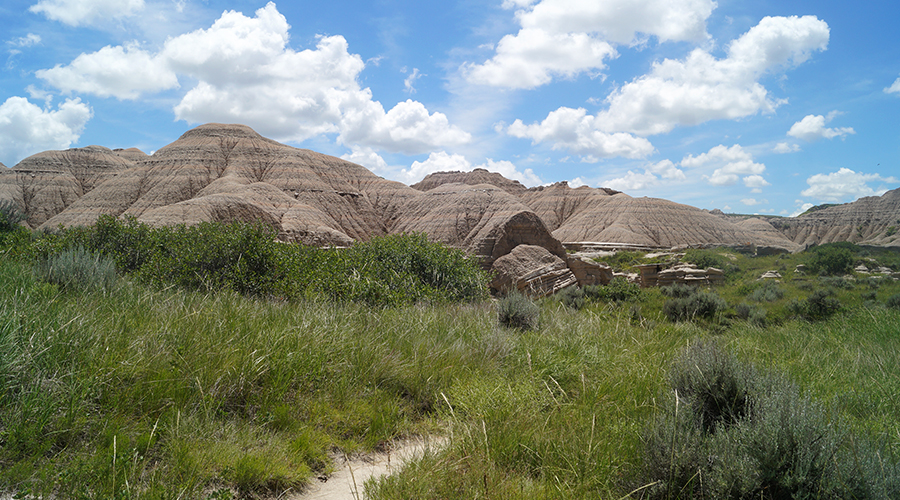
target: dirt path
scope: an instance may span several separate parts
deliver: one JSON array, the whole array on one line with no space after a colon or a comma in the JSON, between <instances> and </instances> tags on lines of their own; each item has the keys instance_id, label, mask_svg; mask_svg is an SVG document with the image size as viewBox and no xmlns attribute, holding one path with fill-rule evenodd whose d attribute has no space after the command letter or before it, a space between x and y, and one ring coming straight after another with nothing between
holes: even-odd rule
<instances>
[{"instance_id":1,"label":"dirt path","mask_svg":"<svg viewBox=\"0 0 900 500\"><path fill-rule=\"evenodd\" d=\"M365 498L363 485L367 480L394 473L400 469L406 462L420 457L427 451L436 451L445 445L445 438L431 437L429 438L416 438L395 442L391 452L368 455L361 457L350 457L349 461L342 457L333 457L337 470L324 481L318 480L309 488L302 493L284 496L284 500L360 500Z\"/></svg>"}]
</instances>

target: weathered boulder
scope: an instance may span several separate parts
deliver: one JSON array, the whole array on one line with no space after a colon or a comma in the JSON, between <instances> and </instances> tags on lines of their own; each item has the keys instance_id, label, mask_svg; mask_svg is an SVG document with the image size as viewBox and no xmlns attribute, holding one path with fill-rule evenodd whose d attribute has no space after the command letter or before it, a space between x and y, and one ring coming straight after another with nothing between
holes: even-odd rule
<instances>
[{"instance_id":1,"label":"weathered boulder","mask_svg":"<svg viewBox=\"0 0 900 500\"><path fill-rule=\"evenodd\" d=\"M568 267L565 260L551 253L543 247L531 245L519 245L507 254L496 259L491 267L494 277L490 285L491 289L500 293L506 293L516 290L533 297L542 297L550 295L564 288L578 284L578 280Z\"/></svg>"}]
</instances>

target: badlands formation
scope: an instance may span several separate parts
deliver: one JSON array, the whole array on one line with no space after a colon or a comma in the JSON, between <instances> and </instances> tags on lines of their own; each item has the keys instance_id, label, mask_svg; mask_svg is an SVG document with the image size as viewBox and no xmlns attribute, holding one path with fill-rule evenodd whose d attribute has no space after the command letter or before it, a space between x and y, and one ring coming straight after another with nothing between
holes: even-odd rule
<instances>
[{"instance_id":1,"label":"badlands formation","mask_svg":"<svg viewBox=\"0 0 900 500\"><path fill-rule=\"evenodd\" d=\"M99 215L132 216L151 225L194 224L204 221L261 221L273 227L281 240L313 245L345 246L377 236L415 231L479 257L487 269L501 259L500 267L522 268L507 262L519 255L551 270L550 288L574 282L609 280L605 270L585 270L585 261L568 256L565 249L730 246L761 253L798 251L811 244L840 241L900 247L895 227L900 224L900 190L792 218L737 218L660 199L634 198L614 190L583 187L572 189L564 182L532 189L484 170L432 174L413 186L383 179L362 166L315 152L291 147L263 137L244 125L207 124L185 132L179 139L149 156L136 149L113 150L97 146L39 153L23 160L12 168L0 168L0 201L12 201L24 210L28 227L43 229L94 223ZM520 276L503 286L534 287ZM511 257L514 248L529 245Z\"/></svg>"}]
</instances>

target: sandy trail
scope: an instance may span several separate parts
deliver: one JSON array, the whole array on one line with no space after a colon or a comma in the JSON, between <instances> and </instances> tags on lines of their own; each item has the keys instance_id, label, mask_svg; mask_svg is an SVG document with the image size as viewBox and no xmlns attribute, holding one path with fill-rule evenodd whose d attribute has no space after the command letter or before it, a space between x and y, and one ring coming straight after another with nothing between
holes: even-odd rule
<instances>
[{"instance_id":1,"label":"sandy trail","mask_svg":"<svg viewBox=\"0 0 900 500\"><path fill-rule=\"evenodd\" d=\"M407 462L421 457L427 451L435 451L440 449L447 443L443 437L419 437L395 442L390 452L367 455L360 457L350 457L348 461L344 456L333 457L337 470L324 481L314 480L312 485L301 493L287 495L283 498L287 500L360 500L365 498L363 485L367 480L395 473Z\"/></svg>"}]
</instances>

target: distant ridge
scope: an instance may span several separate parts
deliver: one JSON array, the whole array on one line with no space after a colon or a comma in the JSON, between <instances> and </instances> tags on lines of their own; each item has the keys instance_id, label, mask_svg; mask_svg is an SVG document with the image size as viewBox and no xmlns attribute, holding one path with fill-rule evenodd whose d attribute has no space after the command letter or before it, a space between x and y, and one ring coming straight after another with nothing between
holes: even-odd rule
<instances>
[{"instance_id":1,"label":"distant ridge","mask_svg":"<svg viewBox=\"0 0 900 500\"><path fill-rule=\"evenodd\" d=\"M900 226L900 190L821 210L795 218L735 218L658 198L635 198L608 188L570 187L564 182L533 188L486 170L434 173L412 186L381 178L360 165L309 150L291 147L263 137L245 125L206 124L187 131L177 140L150 155L134 148L113 150L100 146L37 153L11 168L0 168L0 200L11 200L25 210L29 227L38 228L92 224L99 215L132 216L151 225L194 224L204 221L262 221L276 229L280 239L315 245L347 245L381 235L412 231L424 231L429 237L480 256L487 266L520 244L537 245L560 257L565 257L564 244L591 242L623 246L661 248L711 246L730 246L766 252L797 251L809 245L835 241L849 241L888 246L899 246L896 226Z\"/></svg>"}]
</instances>

